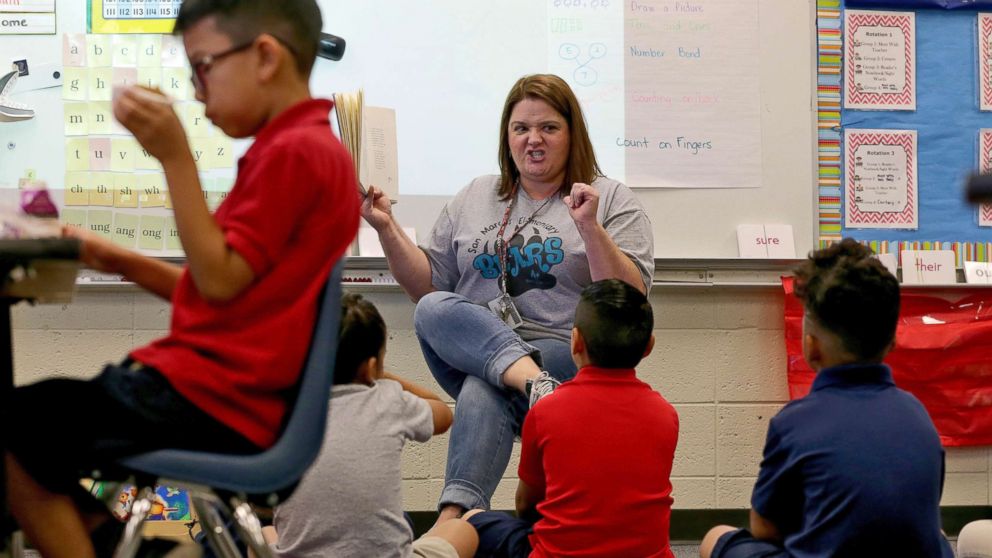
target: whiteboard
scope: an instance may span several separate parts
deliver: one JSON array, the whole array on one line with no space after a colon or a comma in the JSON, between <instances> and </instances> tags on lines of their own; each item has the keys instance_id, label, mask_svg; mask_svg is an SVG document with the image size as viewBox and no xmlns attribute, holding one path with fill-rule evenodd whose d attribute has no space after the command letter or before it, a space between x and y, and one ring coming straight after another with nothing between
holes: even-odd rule
<instances>
[{"instance_id":1,"label":"whiteboard","mask_svg":"<svg viewBox=\"0 0 992 558\"><path fill-rule=\"evenodd\" d=\"M412 4L385 0L361 2L322 2L326 31L345 37L349 47L343 60L336 64L320 64L314 78L319 90L364 87L368 103L397 109L401 199L394 210L403 225L416 227L418 238L425 239L445 199L477 175L497 172L498 121L507 90L522 74L551 71L557 62L549 45L548 2L511 0L495 3L434 0ZM652 220L658 258L731 258L737 256L736 225L746 223L792 224L799 256L813 247L815 241L814 110L814 5L808 0L757 0L756 33L759 37L759 72L750 78L759 84L760 100L761 187L756 189L636 189ZM624 180L623 160L606 151L621 115L583 103L600 164L606 175ZM717 7L718 0L702 0L694 3ZM678 0L644 3L674 6ZM572 76L558 72L578 90Z\"/></svg>"},{"instance_id":2,"label":"whiteboard","mask_svg":"<svg viewBox=\"0 0 992 558\"><path fill-rule=\"evenodd\" d=\"M368 105L394 108L397 116L400 199L394 210L403 225L415 228L419 239L425 239L444 203L475 176L498 172L497 149L499 116L508 89L522 74L556 72L571 83L581 98L600 164L606 176L626 180L625 157L614 145L623 128L623 106L580 92L574 74L560 55L549 29L564 0L506 0L488 3L452 0L335 2L320 0L326 31L344 37L349 46L342 62L318 60L310 83L316 96L364 88ZM811 0L750 0L757 7L753 33L758 36L756 74L740 78L758 91L760 147L756 188L695 188L635 189L652 221L658 258L737 258L736 225L757 223L792 224L799 255L812 248L815 240L814 111L814 7ZM15 99L32 104L39 114L33 121L0 125L0 186L12 186L27 167L54 186L64 182L64 135L59 88L15 95ZM61 56L61 33L85 31L85 2L58 1L58 36L0 38L0 63L23 56L42 62L58 62ZM637 2L620 3L613 0L571 0L578 14L596 2L600 11L586 22L624 21L624 11ZM640 4L673 8L691 4L713 12L729 0L646 0ZM597 69L604 80L617 68L615 60L604 59Z\"/></svg>"}]
</instances>

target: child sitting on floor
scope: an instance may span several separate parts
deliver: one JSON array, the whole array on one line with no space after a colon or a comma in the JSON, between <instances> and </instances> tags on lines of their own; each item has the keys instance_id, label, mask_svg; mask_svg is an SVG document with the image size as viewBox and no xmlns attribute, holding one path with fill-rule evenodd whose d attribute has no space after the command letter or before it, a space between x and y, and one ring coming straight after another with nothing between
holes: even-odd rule
<instances>
[{"instance_id":1,"label":"child sitting on floor","mask_svg":"<svg viewBox=\"0 0 992 558\"><path fill-rule=\"evenodd\" d=\"M572 356L579 370L575 378L540 400L528 413L522 429L522 445L516 501L518 519L501 512L469 511L464 517L480 533L479 556L511 558L585 556L625 558L671 558L669 524L672 501L670 476L678 434L678 417L674 408L657 392L636 377L635 366L653 349L653 312L645 295L627 283L611 278L593 283L583 290L575 316L571 342Z\"/></svg>"},{"instance_id":2,"label":"child sitting on floor","mask_svg":"<svg viewBox=\"0 0 992 558\"><path fill-rule=\"evenodd\" d=\"M718 525L707 534L700 547L701 558L876 556L907 558L950 558L954 556L940 529L939 507L944 475L944 453L934 426L924 407L915 397L895 386L890 369L882 361L894 344L900 304L899 282L864 246L849 238L813 254L795 271L796 295L804 302L803 351L806 361L817 373L809 395L789 403L770 421L764 453L752 498L750 530Z\"/></svg>"},{"instance_id":3,"label":"child sitting on floor","mask_svg":"<svg viewBox=\"0 0 992 558\"><path fill-rule=\"evenodd\" d=\"M346 294L342 300L342 315L327 428L321 452L290 498L275 509L272 527L266 527L266 536L278 556L306 557L351 556L450 558L470 558L475 552L478 537L465 520L455 519L439 524L422 538L412 541L412 530L402 510L401 456L405 441L426 442L433 435L445 432L452 424L452 412L438 396L426 388L385 372L383 366L387 334L384 321L374 306L357 294Z\"/></svg>"}]
</instances>

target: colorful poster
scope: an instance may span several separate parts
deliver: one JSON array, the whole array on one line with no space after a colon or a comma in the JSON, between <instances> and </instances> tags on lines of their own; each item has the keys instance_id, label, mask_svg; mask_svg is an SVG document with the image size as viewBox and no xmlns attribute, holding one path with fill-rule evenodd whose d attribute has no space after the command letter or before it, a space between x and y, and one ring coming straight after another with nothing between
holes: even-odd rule
<instances>
[{"instance_id":1,"label":"colorful poster","mask_svg":"<svg viewBox=\"0 0 992 558\"><path fill-rule=\"evenodd\" d=\"M979 164L980 173L992 173L992 129L980 129ZM978 219L980 227L992 227L992 204L980 204L978 208Z\"/></svg>"},{"instance_id":2,"label":"colorful poster","mask_svg":"<svg viewBox=\"0 0 992 558\"><path fill-rule=\"evenodd\" d=\"M101 34L115 33L122 34L144 33L165 34L171 33L182 0L89 0L88 27L90 33Z\"/></svg>"},{"instance_id":3,"label":"colorful poster","mask_svg":"<svg viewBox=\"0 0 992 558\"><path fill-rule=\"evenodd\" d=\"M980 111L992 111L992 13L978 13L978 51Z\"/></svg>"},{"instance_id":4,"label":"colorful poster","mask_svg":"<svg viewBox=\"0 0 992 558\"><path fill-rule=\"evenodd\" d=\"M916 110L916 97L915 14L911 12L885 12L845 10L845 106L849 109L889 110Z\"/></svg>"},{"instance_id":5,"label":"colorful poster","mask_svg":"<svg viewBox=\"0 0 992 558\"><path fill-rule=\"evenodd\" d=\"M847 129L845 133L845 226L849 228L902 229L918 229L917 156L917 132L912 130L867 130Z\"/></svg>"}]
</instances>

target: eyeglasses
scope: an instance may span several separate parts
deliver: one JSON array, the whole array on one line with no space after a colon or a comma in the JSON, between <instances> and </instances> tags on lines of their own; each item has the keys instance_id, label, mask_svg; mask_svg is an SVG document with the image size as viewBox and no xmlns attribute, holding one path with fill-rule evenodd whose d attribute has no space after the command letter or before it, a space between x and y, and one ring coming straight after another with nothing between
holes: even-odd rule
<instances>
[{"instance_id":1,"label":"eyeglasses","mask_svg":"<svg viewBox=\"0 0 992 558\"><path fill-rule=\"evenodd\" d=\"M206 93L206 79L207 75L215 63L224 58L246 50L252 47L258 38L258 35L256 37L242 44L234 46L219 53L206 55L196 62L191 62L192 73L191 80L193 85L196 90L205 95ZM295 50L285 41L273 35L273 37L289 51L291 55L296 56Z\"/></svg>"},{"instance_id":2,"label":"eyeglasses","mask_svg":"<svg viewBox=\"0 0 992 558\"><path fill-rule=\"evenodd\" d=\"M231 55L247 50L255 43L257 37L245 43L230 48L219 53L206 55L196 62L191 62L192 73L191 80L195 89L205 95L206 91L206 77L213 65L220 60Z\"/></svg>"}]
</instances>

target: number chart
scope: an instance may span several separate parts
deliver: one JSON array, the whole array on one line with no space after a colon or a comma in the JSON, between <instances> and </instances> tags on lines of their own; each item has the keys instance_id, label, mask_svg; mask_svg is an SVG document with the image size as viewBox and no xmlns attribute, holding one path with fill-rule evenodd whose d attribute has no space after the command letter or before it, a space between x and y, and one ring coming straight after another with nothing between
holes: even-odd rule
<instances>
[{"instance_id":1,"label":"number chart","mask_svg":"<svg viewBox=\"0 0 992 558\"><path fill-rule=\"evenodd\" d=\"M89 0L89 32L94 33L171 33L182 0Z\"/></svg>"}]
</instances>

